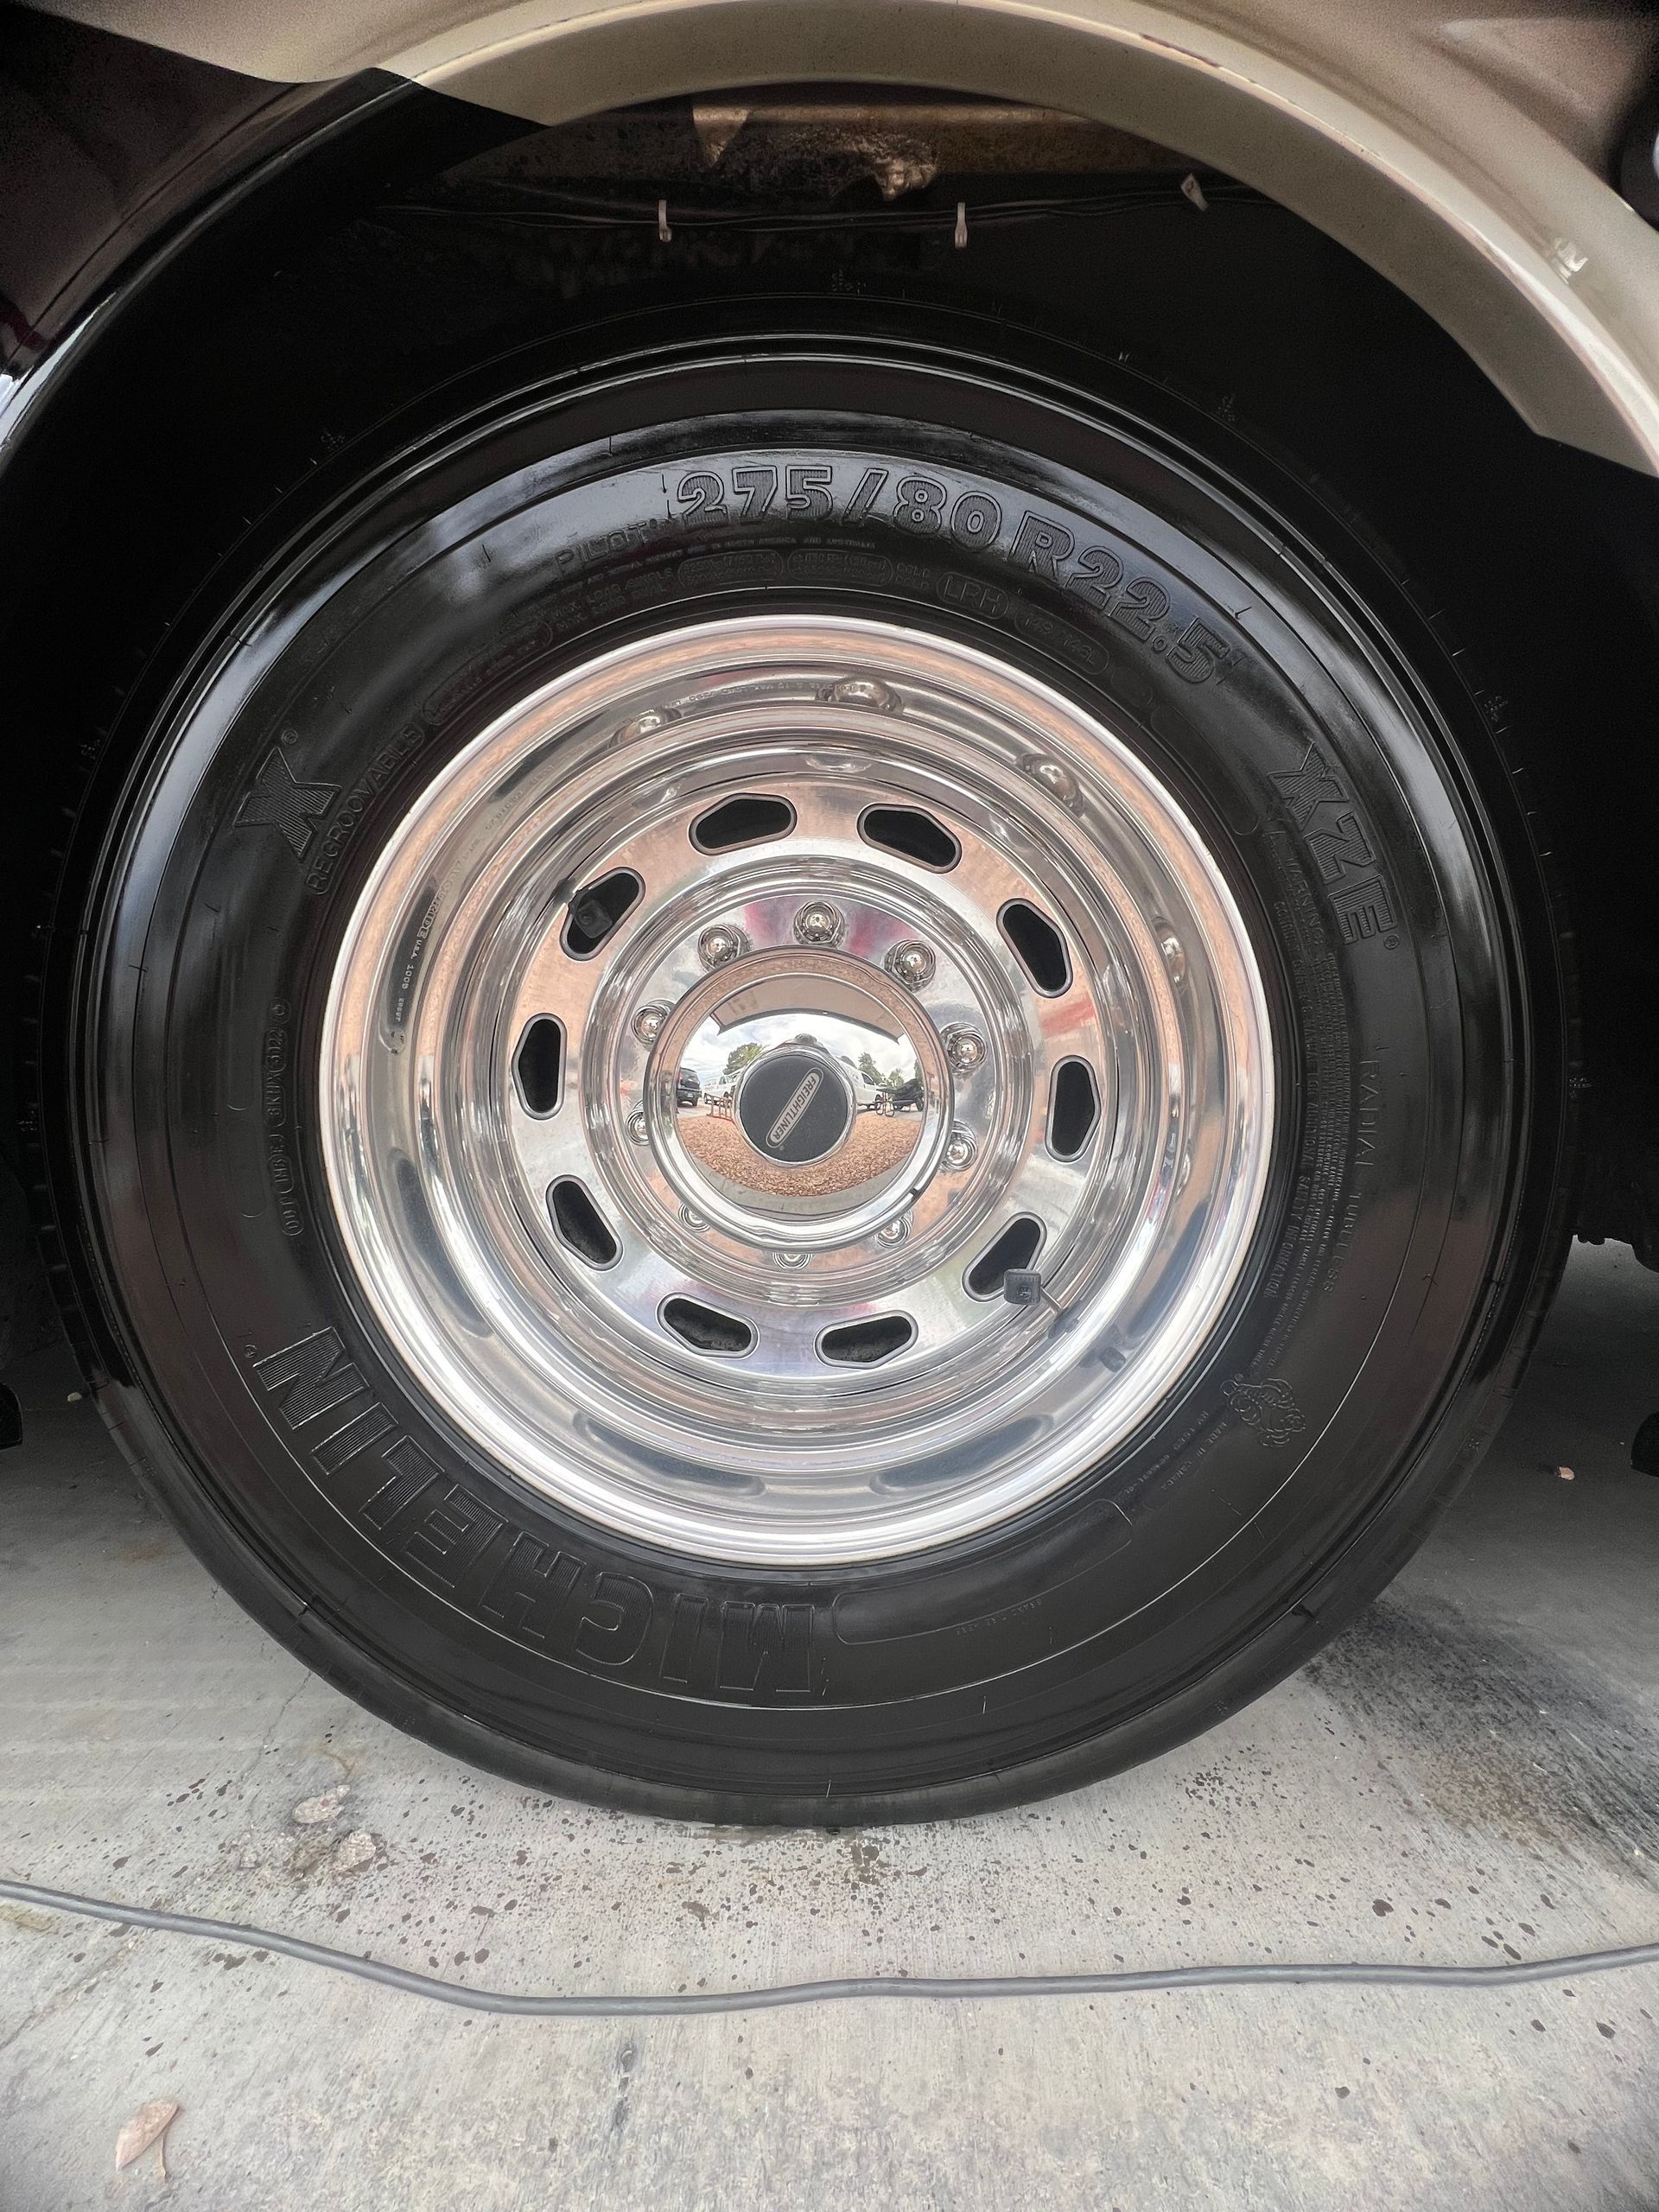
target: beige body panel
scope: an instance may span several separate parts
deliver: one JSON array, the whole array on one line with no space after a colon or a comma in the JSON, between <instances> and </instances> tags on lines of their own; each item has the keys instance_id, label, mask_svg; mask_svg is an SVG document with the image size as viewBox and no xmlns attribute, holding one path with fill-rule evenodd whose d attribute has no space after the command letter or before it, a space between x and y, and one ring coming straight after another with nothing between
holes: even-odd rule
<instances>
[{"instance_id":1,"label":"beige body panel","mask_svg":"<svg viewBox=\"0 0 1659 2212\"><path fill-rule=\"evenodd\" d=\"M1268 192L1350 248L1414 299L1466 349L1537 430L1609 458L1659 474L1659 238L1604 180L1630 102L1652 78L1659 24L1641 10L1609 4L1450 13L1419 0L527 0L489 11L459 0L354 0L346 7L247 0L51 0L58 12L249 73L287 80L329 78L373 66L549 125L614 105L733 86L817 80L919 84L1071 110L1174 147Z\"/></svg>"}]
</instances>

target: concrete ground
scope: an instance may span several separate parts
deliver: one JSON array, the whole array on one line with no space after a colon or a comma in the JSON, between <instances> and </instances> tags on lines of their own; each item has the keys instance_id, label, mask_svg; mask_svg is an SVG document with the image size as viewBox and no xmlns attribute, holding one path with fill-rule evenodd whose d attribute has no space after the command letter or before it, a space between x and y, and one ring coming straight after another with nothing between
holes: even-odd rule
<instances>
[{"instance_id":1,"label":"concrete ground","mask_svg":"<svg viewBox=\"0 0 1659 2212\"><path fill-rule=\"evenodd\" d=\"M1633 1426L1659 1402L1659 1280L1611 1248L1580 1252L1516 1416L1473 1486L1383 1602L1312 1669L1205 1738L1129 1776L1041 1806L955 1824L827 1836L685 1827L538 1799L403 1739L307 1675L221 1595L135 1490L88 1414L38 1372L26 1446L0 1463L4 1720L0 1726L0 1871L43 1883L262 1923L499 1987L677 1987L865 1972L982 1973L1281 1956L1484 1961L1659 1938L1659 1482L1629 1471ZM0 2205L8 2212L97 2207L495 2212L495 2208L864 2207L1312 2208L1634 2212L1659 2205L1659 1968L1507 1992L1292 1989L973 2004L863 2004L658 2024L527 2023L469 2016L246 1949L0 1908ZM164 2152L113 2171L118 2129L150 2099L178 2101Z\"/></svg>"}]
</instances>

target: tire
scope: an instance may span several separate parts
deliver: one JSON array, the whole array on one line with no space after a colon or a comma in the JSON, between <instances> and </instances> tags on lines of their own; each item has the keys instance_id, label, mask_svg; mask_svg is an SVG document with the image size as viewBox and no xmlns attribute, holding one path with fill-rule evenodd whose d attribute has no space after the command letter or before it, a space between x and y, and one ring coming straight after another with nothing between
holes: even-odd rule
<instances>
[{"instance_id":1,"label":"tire","mask_svg":"<svg viewBox=\"0 0 1659 2212\"><path fill-rule=\"evenodd\" d=\"M81 839L84 958L60 986L66 1112L54 1185L91 1317L115 1351L99 1402L178 1524L223 1583L299 1656L372 1709L447 1750L537 1786L679 1816L825 1825L958 1813L1077 1783L1159 1751L1230 1712L1299 1663L1383 1585L1468 1471L1507 1401L1560 1258L1567 1063L1554 917L1503 763L1456 660L1370 543L1292 471L1192 404L1096 359L988 358L975 331L918 322L852 336L823 310L813 332L588 335L587 359L521 354L351 454L196 595L123 728L137 765L97 846ZM505 1339L449 1250L414 1136L378 1199L378 1122L342 1128L404 1042L399 998L353 1059L350 963L390 958L374 931L431 824L528 701L591 699L596 668L708 667L715 634L755 652L868 651L888 712L900 668L965 669L1091 731L1180 830L1199 922L1144 982L1161 1006L1233 992L1266 1044L1257 1077L1230 1070L1249 1198L1192 1216L1228 1252L1202 1280L1203 1314L1135 1417L1135 1365L1090 1306L1083 1344L1003 1276L985 1341L1042 1344L1082 1413L1034 1420L1104 1446L1057 1471L1032 1440L995 1510L973 1470L986 1428L960 1432L919 1490L793 1534L762 1473L699 1505L672 1451L659 1479L616 1424L569 1421L588 1489L495 1444L513 1408L416 1356L429 1338L469 1378ZM623 1328L541 1218L510 1234L555 1275L545 1357L571 1362ZM1093 836L1088 750L1029 762L1031 838L1074 855ZM704 1387L673 1346L603 1371L606 1390L641 1393L640 1434ZM813 1387L837 1465L879 1396L904 1360ZM829 888L855 918L869 867L888 869L948 937L947 910L907 860L874 851ZM396 950L409 985L452 925L448 906ZM933 1142L929 1106L852 1122ZM644 930L623 919L592 957L613 976ZM817 1294L810 1268L768 1294L785 1319ZM961 1068L935 1081L940 1131L972 1087ZM1102 1146L1134 1116L1116 1089L1097 1103ZM576 821L588 754L556 771ZM566 954L585 884L560 878ZM1067 1248L1091 1266L1089 1222L1068 1216Z\"/></svg>"}]
</instances>

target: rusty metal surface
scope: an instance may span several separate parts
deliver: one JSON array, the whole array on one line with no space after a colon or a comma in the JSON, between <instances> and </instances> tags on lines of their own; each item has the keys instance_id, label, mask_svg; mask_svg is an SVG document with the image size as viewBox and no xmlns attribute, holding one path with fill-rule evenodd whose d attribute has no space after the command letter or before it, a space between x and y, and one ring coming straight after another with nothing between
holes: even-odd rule
<instances>
[{"instance_id":1,"label":"rusty metal surface","mask_svg":"<svg viewBox=\"0 0 1659 2212\"><path fill-rule=\"evenodd\" d=\"M940 178L1020 175L1103 177L1182 172L1190 165L1182 155L1130 133L1055 110L1019 104L861 88L807 87L750 99L677 99L616 109L522 137L473 162L450 177L451 184L531 187L550 183L605 183L637 191L645 185L714 187L728 196L748 200L826 200L868 178L890 201Z\"/></svg>"}]
</instances>

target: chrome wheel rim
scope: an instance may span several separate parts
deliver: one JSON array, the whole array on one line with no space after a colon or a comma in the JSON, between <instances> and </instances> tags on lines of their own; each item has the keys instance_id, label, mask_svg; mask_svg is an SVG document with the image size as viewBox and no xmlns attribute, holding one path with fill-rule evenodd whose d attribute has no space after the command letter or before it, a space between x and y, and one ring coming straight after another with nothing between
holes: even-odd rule
<instances>
[{"instance_id":1,"label":"chrome wheel rim","mask_svg":"<svg viewBox=\"0 0 1659 2212\"><path fill-rule=\"evenodd\" d=\"M1018 1516L1097 1465L1180 1385L1216 1329L1262 1212L1273 1112L1272 1043L1261 976L1243 921L1213 855L1172 794L1113 730L1027 673L962 645L899 626L854 619L767 617L695 625L610 652L550 683L486 729L420 796L387 844L349 922L329 988L321 1054L321 1127L331 1199L347 1260L391 1344L459 1431L513 1478L593 1523L666 1550L753 1565L823 1566L904 1556Z\"/></svg>"}]
</instances>

